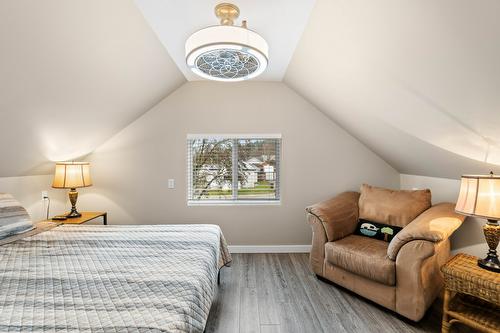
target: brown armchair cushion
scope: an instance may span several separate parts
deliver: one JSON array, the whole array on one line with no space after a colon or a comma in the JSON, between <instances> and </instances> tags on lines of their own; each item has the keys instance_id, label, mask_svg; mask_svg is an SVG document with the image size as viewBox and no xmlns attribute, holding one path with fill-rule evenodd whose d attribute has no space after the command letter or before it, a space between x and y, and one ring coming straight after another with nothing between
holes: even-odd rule
<instances>
[{"instance_id":1,"label":"brown armchair cushion","mask_svg":"<svg viewBox=\"0 0 500 333\"><path fill-rule=\"evenodd\" d=\"M401 227L405 227L419 215L431 206L431 193L429 189L423 190L410 191L402 190L393 190L375 187L365 184L361 185L361 194L359 200L359 218L375 222Z\"/></svg>"},{"instance_id":2,"label":"brown armchair cushion","mask_svg":"<svg viewBox=\"0 0 500 333\"><path fill-rule=\"evenodd\" d=\"M366 237L355 235L351 235L333 242L326 243L325 248L326 260L332 264L350 272L364 277L368 279L382 283L390 286L395 285L395 262L387 258L387 251L388 243L380 240L371 239Z\"/></svg>"},{"instance_id":3,"label":"brown armchair cushion","mask_svg":"<svg viewBox=\"0 0 500 333\"><path fill-rule=\"evenodd\" d=\"M433 206L420 215L395 236L389 244L387 255L390 259L395 260L399 251L403 245L414 240L425 240L433 242L438 242L446 239L461 225L465 218L465 216L454 212L454 204L448 203L441 203Z\"/></svg>"}]
</instances>

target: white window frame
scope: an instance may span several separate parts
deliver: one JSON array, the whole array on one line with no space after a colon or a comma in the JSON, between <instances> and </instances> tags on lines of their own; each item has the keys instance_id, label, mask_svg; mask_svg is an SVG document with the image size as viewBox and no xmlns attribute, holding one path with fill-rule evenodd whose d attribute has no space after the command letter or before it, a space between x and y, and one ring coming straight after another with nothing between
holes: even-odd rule
<instances>
[{"instance_id":1,"label":"white window frame","mask_svg":"<svg viewBox=\"0 0 500 333\"><path fill-rule=\"evenodd\" d=\"M187 134L186 141L197 139L281 139L278 157L278 165L276 173L277 182L279 183L279 199L271 200L191 200L189 191L192 186L192 165L189 147L186 152L187 168L187 183L188 187L186 192L187 202L188 206L265 206L277 206L281 205L282 193L281 175L283 143L282 134ZM233 174L237 174L237 170L238 164L233 162L238 159L237 149L233 149L233 161L232 165L233 169ZM238 183L233 184L233 192L235 185L237 190Z\"/></svg>"}]
</instances>

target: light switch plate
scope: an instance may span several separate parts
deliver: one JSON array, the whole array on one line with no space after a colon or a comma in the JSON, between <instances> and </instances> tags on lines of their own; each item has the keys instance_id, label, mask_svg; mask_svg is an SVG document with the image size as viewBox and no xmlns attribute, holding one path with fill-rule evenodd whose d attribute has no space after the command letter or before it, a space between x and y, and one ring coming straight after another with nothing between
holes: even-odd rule
<instances>
[{"instance_id":1,"label":"light switch plate","mask_svg":"<svg viewBox=\"0 0 500 333\"><path fill-rule=\"evenodd\" d=\"M48 197L48 191L43 191L41 192L42 196L42 200L46 200Z\"/></svg>"},{"instance_id":2,"label":"light switch plate","mask_svg":"<svg viewBox=\"0 0 500 333\"><path fill-rule=\"evenodd\" d=\"M173 179L168 179L168 188L170 189L174 189L175 187L175 180Z\"/></svg>"}]
</instances>

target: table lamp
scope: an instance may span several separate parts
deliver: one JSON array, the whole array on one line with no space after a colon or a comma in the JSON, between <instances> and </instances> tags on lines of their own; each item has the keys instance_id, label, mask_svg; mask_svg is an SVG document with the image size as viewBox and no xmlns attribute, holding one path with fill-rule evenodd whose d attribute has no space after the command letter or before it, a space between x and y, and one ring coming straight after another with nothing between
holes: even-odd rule
<instances>
[{"instance_id":1,"label":"table lamp","mask_svg":"<svg viewBox=\"0 0 500 333\"><path fill-rule=\"evenodd\" d=\"M78 193L75 188L87 187L92 185L92 181L90 175L90 164L87 162L57 162L55 168L55 172L52 187L57 188L70 189L69 194L69 198L72 206L71 211L66 217L69 218L73 218L80 217L81 215L76 208Z\"/></svg>"},{"instance_id":2,"label":"table lamp","mask_svg":"<svg viewBox=\"0 0 500 333\"><path fill-rule=\"evenodd\" d=\"M455 211L462 214L487 219L487 223L484 225L483 230L489 249L486 258L478 260L478 266L491 271L500 272L500 264L496 249L499 243L500 233L500 225L497 223L500 218L500 176L494 175L491 171L490 175L465 175L461 177L461 184L460 191L456 206Z\"/></svg>"}]
</instances>

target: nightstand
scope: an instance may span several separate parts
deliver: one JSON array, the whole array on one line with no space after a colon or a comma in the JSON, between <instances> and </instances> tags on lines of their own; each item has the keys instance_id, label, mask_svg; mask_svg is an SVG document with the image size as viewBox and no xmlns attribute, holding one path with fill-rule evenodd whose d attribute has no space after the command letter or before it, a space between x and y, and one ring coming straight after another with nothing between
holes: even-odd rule
<instances>
[{"instance_id":1,"label":"nightstand","mask_svg":"<svg viewBox=\"0 0 500 333\"><path fill-rule=\"evenodd\" d=\"M491 333L500 331L500 274L480 268L477 264L477 257L465 254L457 254L444 265L440 268L444 275L445 287L443 310L442 332L447 333L453 323L459 322L482 332L486 332Z\"/></svg>"},{"instance_id":2,"label":"nightstand","mask_svg":"<svg viewBox=\"0 0 500 333\"><path fill-rule=\"evenodd\" d=\"M107 212L80 212L82 216L81 217L73 218L69 218L65 220L54 221L62 224L82 224L97 218L102 217L103 223L103 225L107 225ZM53 220L48 220L51 221Z\"/></svg>"}]
</instances>

